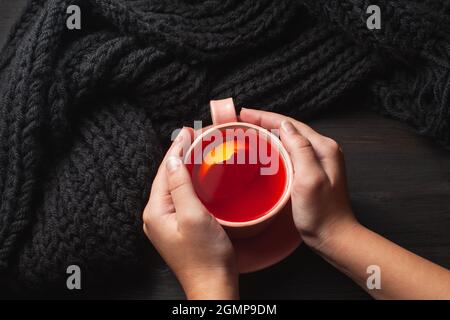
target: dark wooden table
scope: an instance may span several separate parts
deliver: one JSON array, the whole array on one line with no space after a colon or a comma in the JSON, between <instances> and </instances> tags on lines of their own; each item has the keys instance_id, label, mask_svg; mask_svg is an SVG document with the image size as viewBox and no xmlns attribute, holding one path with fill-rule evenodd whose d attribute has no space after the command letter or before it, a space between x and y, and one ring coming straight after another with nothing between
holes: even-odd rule
<instances>
[{"instance_id":1,"label":"dark wooden table","mask_svg":"<svg viewBox=\"0 0 450 320\"><path fill-rule=\"evenodd\" d=\"M310 122L312 126L322 133L336 139L345 151L352 203L359 220L368 227L404 247L447 268L450 268L450 153L443 150L427 139L417 136L409 127L393 120L384 118L363 107L346 107L342 104L331 110L324 112L322 116ZM370 297L346 277L340 273L306 247L302 245L295 253L281 263L264 271L242 276L241 281L241 294L243 298L264 299L365 299ZM160 299L183 298L184 296L171 272L164 268L158 268L139 286L133 286L118 293L111 293L110 297ZM0 0L0 46L5 41L9 28L19 14L25 0Z\"/></svg>"}]
</instances>

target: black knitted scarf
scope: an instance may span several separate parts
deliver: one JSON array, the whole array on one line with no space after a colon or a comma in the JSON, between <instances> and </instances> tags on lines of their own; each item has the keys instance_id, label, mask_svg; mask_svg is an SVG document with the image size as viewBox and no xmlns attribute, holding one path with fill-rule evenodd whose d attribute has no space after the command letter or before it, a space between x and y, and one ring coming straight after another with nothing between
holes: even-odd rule
<instances>
[{"instance_id":1,"label":"black knitted scarf","mask_svg":"<svg viewBox=\"0 0 450 320\"><path fill-rule=\"evenodd\" d=\"M429 136L445 147L450 147L449 115L450 101L450 1L444 0L202 0L32 0L13 29L0 57L0 277L14 285L45 288L64 286L67 265L77 264L94 279L138 265L148 248L142 232L141 213L146 202L154 173L170 140L170 131L182 125L191 125L194 119L208 120L208 100L233 96L238 106L254 106L298 117L316 114L325 108L339 107L356 95L367 97L367 105L385 114L409 123L420 133ZM368 30L366 8L372 4L380 5L382 14L382 30ZM82 30L67 30L67 7L74 4L82 9Z\"/></svg>"}]
</instances>

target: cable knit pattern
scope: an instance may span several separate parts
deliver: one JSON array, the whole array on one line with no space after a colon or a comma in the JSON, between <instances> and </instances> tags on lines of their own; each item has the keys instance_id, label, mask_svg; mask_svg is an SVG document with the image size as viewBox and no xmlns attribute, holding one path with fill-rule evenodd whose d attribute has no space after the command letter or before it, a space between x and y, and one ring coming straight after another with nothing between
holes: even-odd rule
<instances>
[{"instance_id":1,"label":"cable knit pattern","mask_svg":"<svg viewBox=\"0 0 450 320\"><path fill-rule=\"evenodd\" d=\"M47 291L64 289L67 265L78 263L93 283L99 283L108 275L124 270L131 271L141 264L148 246L142 232L141 216L157 166L170 142L171 131L182 125L192 125L194 119L208 120L208 100L233 96L238 106L254 106L299 117L315 114L327 107L338 107L342 98L365 94L373 108L380 112L409 123L421 134L431 137L445 147L450 147L449 121L450 87L450 3L443 0L302 0L203 0L31 0L28 4L0 55L0 276L14 287L43 289ZM82 8L82 31L66 29L66 8L74 3ZM377 3L382 9L382 30L368 30L366 7Z\"/></svg>"}]
</instances>

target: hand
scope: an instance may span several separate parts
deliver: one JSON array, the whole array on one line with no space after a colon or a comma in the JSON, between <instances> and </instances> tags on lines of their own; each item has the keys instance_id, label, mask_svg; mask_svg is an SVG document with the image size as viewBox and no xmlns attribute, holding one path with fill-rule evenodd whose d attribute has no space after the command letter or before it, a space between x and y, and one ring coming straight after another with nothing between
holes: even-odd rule
<instances>
[{"instance_id":1,"label":"hand","mask_svg":"<svg viewBox=\"0 0 450 320\"><path fill-rule=\"evenodd\" d=\"M241 109L240 119L245 122L256 124L269 130L281 128L280 137L291 157L294 169L294 177L291 197L294 221L301 236L306 244L317 249L332 239L335 234L346 232L357 224L349 203L346 183L345 166L342 151L335 141L319 134L305 124L288 117L273 113L250 109Z\"/></svg>"},{"instance_id":2,"label":"hand","mask_svg":"<svg viewBox=\"0 0 450 320\"><path fill-rule=\"evenodd\" d=\"M233 247L227 235L221 226L202 204L195 192L187 169L181 160L182 154L192 142L193 132L192 128L184 128L177 137L162 162L153 183L150 198L143 214L144 232L176 275L186 293L188 299L238 299L238 272Z\"/></svg>"}]
</instances>

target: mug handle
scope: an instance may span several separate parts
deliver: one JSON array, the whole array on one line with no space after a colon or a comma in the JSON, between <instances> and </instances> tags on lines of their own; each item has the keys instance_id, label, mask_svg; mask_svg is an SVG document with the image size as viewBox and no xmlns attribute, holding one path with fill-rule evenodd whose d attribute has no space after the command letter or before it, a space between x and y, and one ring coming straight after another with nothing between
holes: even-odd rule
<instances>
[{"instance_id":1,"label":"mug handle","mask_svg":"<svg viewBox=\"0 0 450 320\"><path fill-rule=\"evenodd\" d=\"M232 122L237 122L237 117L234 103L232 98L229 98L221 100L210 100L210 109L213 125L217 125Z\"/></svg>"}]
</instances>

